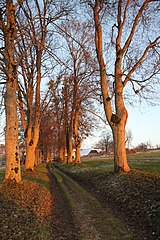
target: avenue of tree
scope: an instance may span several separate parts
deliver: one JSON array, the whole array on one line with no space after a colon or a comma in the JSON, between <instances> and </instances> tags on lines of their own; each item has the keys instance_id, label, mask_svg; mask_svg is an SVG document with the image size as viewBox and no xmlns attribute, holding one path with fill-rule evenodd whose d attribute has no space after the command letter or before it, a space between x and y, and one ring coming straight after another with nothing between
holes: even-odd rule
<instances>
[{"instance_id":1,"label":"avenue of tree","mask_svg":"<svg viewBox=\"0 0 160 240\"><path fill-rule=\"evenodd\" d=\"M49 163L53 154L56 159L68 163L72 163L73 159L72 155L74 147L76 153L75 158L76 164L80 163L80 150L83 139L95 128L97 116L105 122L109 123L113 137L114 155L114 171L118 173L122 171L126 172L130 171L127 160L126 151L126 141L125 134L128 115L126 105L127 101L132 101L130 96L134 94L139 98L149 99L152 89L159 84L158 80L160 55L159 50L160 36L157 22L158 16L158 1L148 0L139 1L123 0L110 1L96 0L77 1L19 0L3 0L0 4L0 83L5 82L4 89L4 98L6 118L5 138L6 154L6 164L5 181L15 180L17 182L21 181L19 142L22 142L21 146L26 154L25 161L25 170L33 170L45 158ZM100 115L101 103L104 107L105 119ZM112 136L108 135L106 139L106 150Z\"/></svg>"}]
</instances>

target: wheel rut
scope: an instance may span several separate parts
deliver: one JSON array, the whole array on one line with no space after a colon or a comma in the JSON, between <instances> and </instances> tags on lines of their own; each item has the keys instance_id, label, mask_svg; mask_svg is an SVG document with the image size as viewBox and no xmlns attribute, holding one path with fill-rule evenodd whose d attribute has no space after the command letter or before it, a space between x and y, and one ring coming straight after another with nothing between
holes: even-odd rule
<instances>
[{"instance_id":1,"label":"wheel rut","mask_svg":"<svg viewBox=\"0 0 160 240\"><path fill-rule=\"evenodd\" d=\"M96 198L82 187L76 182L58 169L53 166L51 170L52 175L57 179L57 183L62 190L69 204L69 209L68 210L72 216L73 220L74 229L76 229L77 235L72 239L85 240L114 240L133 239L131 235L127 232L124 226L120 223L118 219L115 218L109 210L103 208ZM66 240L70 238L68 238L61 238Z\"/></svg>"}]
</instances>

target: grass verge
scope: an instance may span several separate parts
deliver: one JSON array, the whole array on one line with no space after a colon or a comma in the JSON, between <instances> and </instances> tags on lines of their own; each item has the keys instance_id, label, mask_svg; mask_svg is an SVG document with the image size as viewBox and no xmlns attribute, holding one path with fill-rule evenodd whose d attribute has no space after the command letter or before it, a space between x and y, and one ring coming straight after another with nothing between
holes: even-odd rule
<instances>
[{"instance_id":1,"label":"grass verge","mask_svg":"<svg viewBox=\"0 0 160 240\"><path fill-rule=\"evenodd\" d=\"M95 163L89 162L83 162L81 166L69 166L65 164L56 163L56 167L57 167L66 173L94 195L101 203L104 207L108 206L112 208L119 217L127 222L128 226L132 229L136 236L135 239L152 239L156 240L160 239L160 177L154 174L154 170L151 174L147 173L143 173L139 171L135 170L129 174L125 174L117 175L110 171L110 167L106 164L102 163L102 167L98 162L97 164L93 161Z\"/></svg>"},{"instance_id":2,"label":"grass verge","mask_svg":"<svg viewBox=\"0 0 160 240\"><path fill-rule=\"evenodd\" d=\"M110 239L120 240L129 239L133 239L132 233L130 233L119 219L114 216L110 210L106 208L104 209L97 199L91 194L82 187L75 181L62 172L55 168L50 167L51 172L57 179L57 180L64 192L71 208L76 228L79 227L79 234L77 239L99 239L103 240Z\"/></svg>"}]
</instances>

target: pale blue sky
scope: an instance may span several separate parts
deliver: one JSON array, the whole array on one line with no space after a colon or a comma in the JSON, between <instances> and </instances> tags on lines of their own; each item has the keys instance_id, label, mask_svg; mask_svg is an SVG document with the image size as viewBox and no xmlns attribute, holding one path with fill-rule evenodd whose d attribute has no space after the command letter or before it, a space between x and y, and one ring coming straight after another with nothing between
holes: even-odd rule
<instances>
[{"instance_id":1,"label":"pale blue sky","mask_svg":"<svg viewBox=\"0 0 160 240\"><path fill-rule=\"evenodd\" d=\"M128 111L129 115L127 124L127 128L131 130L133 135L133 145L135 146L140 143L150 141L151 144L155 146L157 144L159 144L160 146L160 106L147 106L149 107L141 108L130 108Z\"/></svg>"},{"instance_id":2,"label":"pale blue sky","mask_svg":"<svg viewBox=\"0 0 160 240\"><path fill-rule=\"evenodd\" d=\"M150 142L155 148L157 144L160 145L160 106L142 106L140 107L134 107L136 108L130 107L128 109L128 118L127 125L126 129L131 130L133 136L132 145L135 148L138 144L143 143ZM83 148L88 148L93 147L94 143L96 143L99 139L98 135L99 136L101 132L105 130L106 126L102 123L99 125L102 125L102 129L94 131L94 136L91 136L86 139L82 145Z\"/></svg>"}]
</instances>

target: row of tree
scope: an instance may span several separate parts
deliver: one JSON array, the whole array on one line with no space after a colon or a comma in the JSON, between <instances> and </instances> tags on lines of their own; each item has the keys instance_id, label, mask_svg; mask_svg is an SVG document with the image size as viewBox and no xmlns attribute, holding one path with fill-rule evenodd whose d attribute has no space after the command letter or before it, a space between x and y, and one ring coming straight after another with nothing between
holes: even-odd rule
<instances>
[{"instance_id":1,"label":"row of tree","mask_svg":"<svg viewBox=\"0 0 160 240\"><path fill-rule=\"evenodd\" d=\"M37 149L39 148L41 153L47 151L48 160L50 157L50 151L53 146L58 158L65 161L65 152L67 149L67 162L72 163L72 157L73 137L76 150L76 162L80 162L80 144L81 140L91 129L93 124L85 112L88 105L94 105L90 102L96 92L95 83L92 81L95 70L94 58L91 58L91 43L92 39L88 33L89 25L84 23L81 25L77 19L73 21L72 12L76 7L74 3L60 1L56 3L47 1L40 2L36 1L18 1L16 4L11 1L5 1L1 3L1 42L4 47L1 48L1 72L6 80L5 107L6 111L6 127L5 131L6 147L6 167L5 180L11 180L15 179L18 183L21 179L20 166L20 159L18 141L18 116L20 116L20 124L23 129L26 156L25 163L25 170L33 170L38 163ZM46 81L47 74L49 79L48 87L45 93L41 94L41 88L42 80ZM89 83L89 77L92 83L91 87ZM57 73L52 77L53 71ZM70 17L70 21L68 23L68 17ZM58 42L59 37L62 41ZM61 52L60 57L58 52Z\"/></svg>"},{"instance_id":2,"label":"row of tree","mask_svg":"<svg viewBox=\"0 0 160 240\"><path fill-rule=\"evenodd\" d=\"M114 146L113 137L110 131L102 131L99 138L98 142L95 143L94 147L95 149L99 149L101 153L109 154L113 154L114 150ZM155 149L159 149L159 145L156 145L156 148L153 147L150 141L144 142L141 143L134 147L132 145L133 135L131 130L129 129L127 129L125 135L125 139L126 149L127 153L130 153L140 151L142 152Z\"/></svg>"},{"instance_id":3,"label":"row of tree","mask_svg":"<svg viewBox=\"0 0 160 240\"><path fill-rule=\"evenodd\" d=\"M59 159L65 161L65 154L67 150L67 163L72 162L72 146L76 148L76 162L80 162L80 145L83 138L91 131L94 120L88 115L88 111L97 116L94 106L95 100L101 102L104 107L105 117L113 133L114 149L114 172L130 171L127 161L125 143L125 128L128 115L124 100L132 100L126 96L132 96L130 89L138 96L149 96L149 88L152 79L158 85L157 75L159 71L159 42L158 29L155 24L158 16L157 7L158 2L150 0L139 1L121 0L110 1L96 0L74 1L22 0L15 1L9 0L0 2L0 39L1 43L0 54L0 67L1 75L6 81L5 99L6 125L5 139L6 143L6 167L5 180L21 180L18 138L18 112L20 117L24 135L26 152L25 170L33 170L37 162L37 149L46 151L50 160L50 150L54 145L54 151ZM49 77L49 81L46 91L42 95L41 86ZM104 33L105 38L101 37Z\"/></svg>"}]
</instances>

